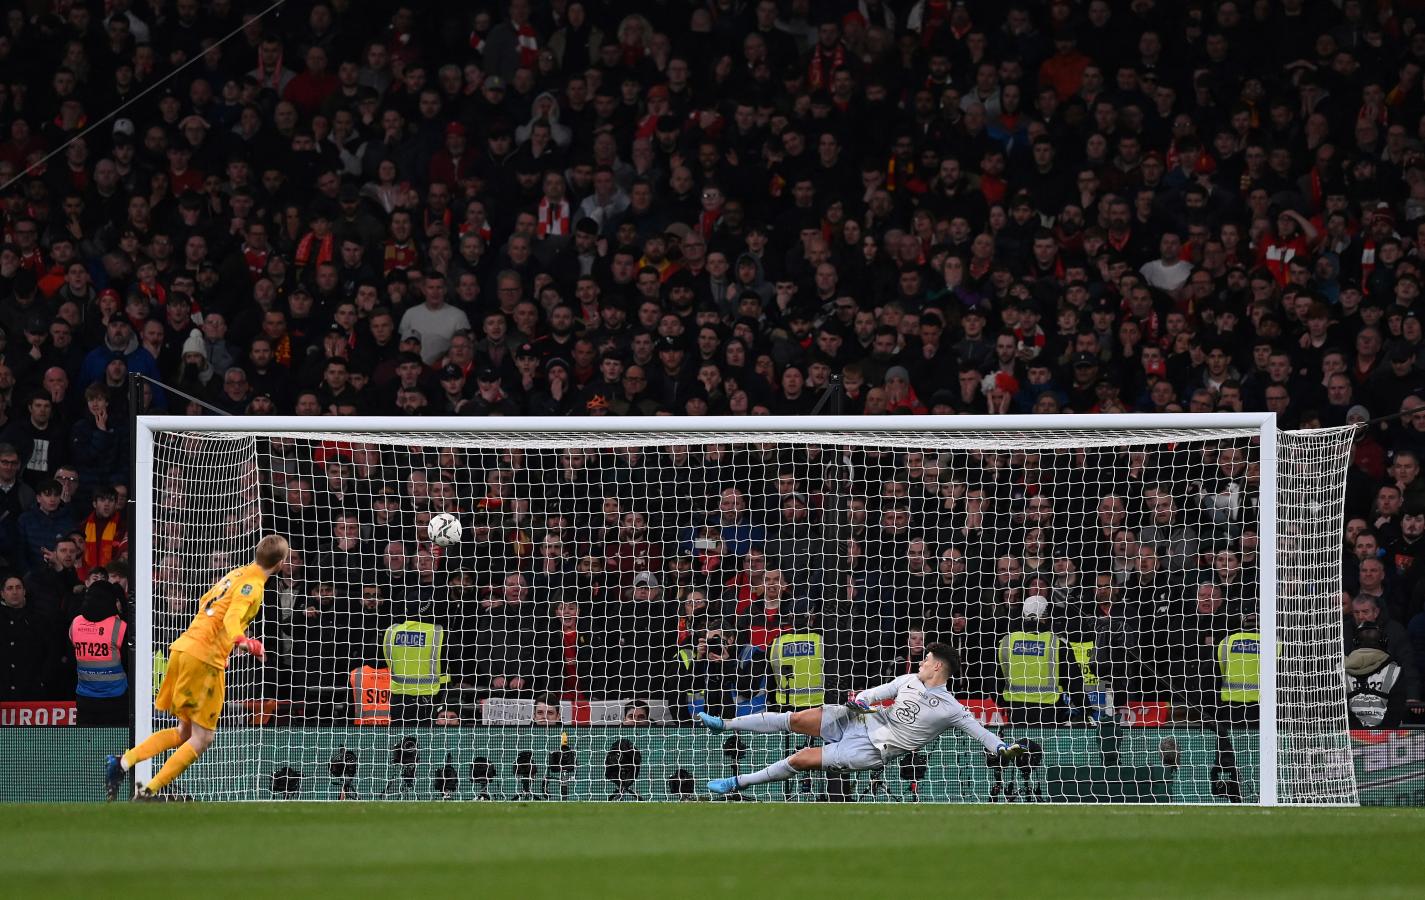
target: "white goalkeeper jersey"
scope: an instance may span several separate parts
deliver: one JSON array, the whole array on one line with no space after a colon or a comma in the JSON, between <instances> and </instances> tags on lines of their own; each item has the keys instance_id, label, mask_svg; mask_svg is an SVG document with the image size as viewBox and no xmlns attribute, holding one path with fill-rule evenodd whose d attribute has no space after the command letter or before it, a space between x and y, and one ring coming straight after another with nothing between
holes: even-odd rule
<instances>
[{"instance_id":1,"label":"white goalkeeper jersey","mask_svg":"<svg viewBox=\"0 0 1425 900\"><path fill-rule=\"evenodd\" d=\"M989 753L995 753L1002 740L985 728L955 699L946 686L926 687L915 674L906 674L885 684L857 693L856 698L872 704L894 699L890 707L879 707L865 716L868 737L887 759L919 750L931 742L943 732L953 727L979 741Z\"/></svg>"}]
</instances>

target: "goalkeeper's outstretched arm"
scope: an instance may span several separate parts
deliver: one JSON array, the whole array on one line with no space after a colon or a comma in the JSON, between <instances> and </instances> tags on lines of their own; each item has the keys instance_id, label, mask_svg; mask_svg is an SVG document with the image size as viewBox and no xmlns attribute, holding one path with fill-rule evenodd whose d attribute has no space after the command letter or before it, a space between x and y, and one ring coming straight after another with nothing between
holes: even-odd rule
<instances>
[{"instance_id":1,"label":"goalkeeper's outstretched arm","mask_svg":"<svg viewBox=\"0 0 1425 900\"><path fill-rule=\"evenodd\" d=\"M891 681L856 693L854 699L867 706L880 702L894 699L902 687L916 676L907 673Z\"/></svg>"},{"instance_id":2,"label":"goalkeeper's outstretched arm","mask_svg":"<svg viewBox=\"0 0 1425 900\"><path fill-rule=\"evenodd\" d=\"M1007 746L999 737L979 723L969 711L952 698L955 709L951 718L951 726L981 743L984 747L987 753L994 755L999 753Z\"/></svg>"}]
</instances>

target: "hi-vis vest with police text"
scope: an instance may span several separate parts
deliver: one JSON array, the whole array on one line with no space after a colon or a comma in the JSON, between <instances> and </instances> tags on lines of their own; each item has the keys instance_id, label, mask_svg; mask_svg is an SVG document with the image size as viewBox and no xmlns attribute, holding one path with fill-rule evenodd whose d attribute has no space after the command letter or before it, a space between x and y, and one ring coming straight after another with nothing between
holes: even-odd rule
<instances>
[{"instance_id":1,"label":"hi-vis vest with police text","mask_svg":"<svg viewBox=\"0 0 1425 900\"><path fill-rule=\"evenodd\" d=\"M349 672L352 691L351 719L354 725L389 725L391 721L391 672L387 669L364 665Z\"/></svg>"},{"instance_id":2,"label":"hi-vis vest with police text","mask_svg":"<svg viewBox=\"0 0 1425 900\"><path fill-rule=\"evenodd\" d=\"M824 701L824 663L822 638L820 634L807 632L781 634L769 648L769 665L776 680L775 703L784 707L803 708L822 705Z\"/></svg>"},{"instance_id":3,"label":"hi-vis vest with police text","mask_svg":"<svg viewBox=\"0 0 1425 900\"><path fill-rule=\"evenodd\" d=\"M437 694L447 679L442 670L443 629L436 625L407 619L388 628L384 636L383 647L391 678L391 694L403 696L431 696Z\"/></svg>"},{"instance_id":4,"label":"hi-vis vest with police text","mask_svg":"<svg viewBox=\"0 0 1425 900\"><path fill-rule=\"evenodd\" d=\"M1094 641L1070 642L1070 647L1082 674L1085 690L1093 690L1098 686L1099 680L1094 670Z\"/></svg>"},{"instance_id":5,"label":"hi-vis vest with police text","mask_svg":"<svg viewBox=\"0 0 1425 900\"><path fill-rule=\"evenodd\" d=\"M1049 705L1058 703L1062 694L1059 683L1060 640L1050 632L1021 632L1008 633L1000 642L998 657L1004 684L1003 699L1008 702Z\"/></svg>"},{"instance_id":6,"label":"hi-vis vest with police text","mask_svg":"<svg viewBox=\"0 0 1425 900\"><path fill-rule=\"evenodd\" d=\"M75 656L77 676L76 695L93 698L111 698L124 696L128 689L128 679L122 665L120 650L127 626L119 616L115 615L94 623L77 615L71 622L69 634Z\"/></svg>"},{"instance_id":7,"label":"hi-vis vest with police text","mask_svg":"<svg viewBox=\"0 0 1425 900\"><path fill-rule=\"evenodd\" d=\"M1371 675L1361 676L1345 675L1348 708L1351 714L1363 727L1370 728L1378 727L1383 723L1388 712L1389 698L1401 671L1400 665L1392 660Z\"/></svg>"},{"instance_id":8,"label":"hi-vis vest with police text","mask_svg":"<svg viewBox=\"0 0 1425 900\"><path fill-rule=\"evenodd\" d=\"M1218 646L1218 664L1222 679L1220 694L1221 700L1228 703L1254 703L1260 700L1260 634L1256 632L1238 632L1223 639Z\"/></svg>"}]
</instances>

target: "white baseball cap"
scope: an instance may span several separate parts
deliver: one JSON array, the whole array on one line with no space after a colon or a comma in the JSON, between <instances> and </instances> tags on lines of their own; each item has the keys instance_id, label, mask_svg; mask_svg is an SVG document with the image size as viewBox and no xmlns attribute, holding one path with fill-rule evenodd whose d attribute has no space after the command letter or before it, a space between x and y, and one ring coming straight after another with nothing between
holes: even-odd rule
<instances>
[{"instance_id":1,"label":"white baseball cap","mask_svg":"<svg viewBox=\"0 0 1425 900\"><path fill-rule=\"evenodd\" d=\"M1049 602L1043 595L1032 595L1024 600L1022 612L1024 617L1040 619L1047 617L1049 609Z\"/></svg>"}]
</instances>

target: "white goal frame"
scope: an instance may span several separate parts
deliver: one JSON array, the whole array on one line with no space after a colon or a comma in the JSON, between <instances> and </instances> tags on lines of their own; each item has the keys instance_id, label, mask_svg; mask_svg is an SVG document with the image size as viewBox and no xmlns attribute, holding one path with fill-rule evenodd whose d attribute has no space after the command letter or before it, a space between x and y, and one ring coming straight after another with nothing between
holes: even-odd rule
<instances>
[{"instance_id":1,"label":"white goal frame","mask_svg":"<svg viewBox=\"0 0 1425 900\"><path fill-rule=\"evenodd\" d=\"M686 435L690 443L713 432L745 434L754 441L759 433L776 435L862 432L913 431L932 435L1017 431L1025 433L1193 429L1255 429L1260 436L1259 627L1264 646L1277 646L1277 609L1278 429L1273 413L913 416L607 417L586 418L540 417L438 417L418 418L367 416L335 418L138 416L136 422L135 520L133 529L136 660L134 686L136 739L140 742L152 733L154 684L153 649L154 483L155 435L166 432L196 432L321 434L399 432L442 433L632 433ZM1259 750L1259 805L1272 806L1281 804L1278 787L1277 668L1275 653L1261 655ZM152 777L152 762L144 761L135 768L140 782ZM1339 506L1344 497L1331 498Z\"/></svg>"}]
</instances>

